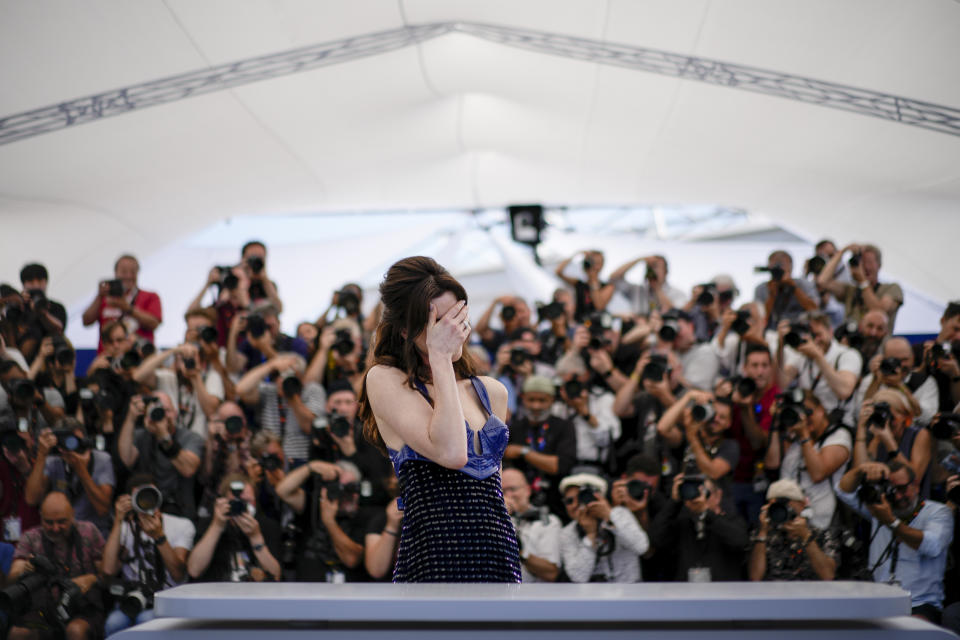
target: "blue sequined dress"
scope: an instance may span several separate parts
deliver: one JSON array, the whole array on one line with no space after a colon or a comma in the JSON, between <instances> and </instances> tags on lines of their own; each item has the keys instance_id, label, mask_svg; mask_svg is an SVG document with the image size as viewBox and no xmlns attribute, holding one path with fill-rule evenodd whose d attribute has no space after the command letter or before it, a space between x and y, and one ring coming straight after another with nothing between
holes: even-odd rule
<instances>
[{"instance_id":1,"label":"blue sequined dress","mask_svg":"<svg viewBox=\"0 0 960 640\"><path fill-rule=\"evenodd\" d=\"M476 453L470 427L465 424L468 437L468 462L459 470L446 468L426 458L405 445L400 451L388 450L399 480L404 515L393 581L398 583L419 582L498 582L519 583L521 579L519 552L514 527L504 504L499 468L509 437L508 427L492 412L488 395L481 380L470 378L488 419L478 433L481 453ZM424 386L418 382L418 390L430 401Z\"/></svg>"}]
</instances>

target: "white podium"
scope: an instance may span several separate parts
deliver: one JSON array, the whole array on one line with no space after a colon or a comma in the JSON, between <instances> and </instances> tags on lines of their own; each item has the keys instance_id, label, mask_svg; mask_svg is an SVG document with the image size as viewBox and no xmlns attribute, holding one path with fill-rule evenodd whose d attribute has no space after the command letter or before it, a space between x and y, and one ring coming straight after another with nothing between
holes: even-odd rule
<instances>
[{"instance_id":1,"label":"white podium","mask_svg":"<svg viewBox=\"0 0 960 640\"><path fill-rule=\"evenodd\" d=\"M279 584L224 583L184 585L156 595L157 619L120 633L119 640L155 640L175 638L182 640L297 640L309 638L344 638L352 640L427 640L434 639L561 640L568 638L702 640L745 640L775 638L779 640L881 640L889 638L949 639L957 636L910 615L909 595L898 587L863 582L805 583L687 583L478 585L466 584L428 585L283 583Z\"/></svg>"}]
</instances>

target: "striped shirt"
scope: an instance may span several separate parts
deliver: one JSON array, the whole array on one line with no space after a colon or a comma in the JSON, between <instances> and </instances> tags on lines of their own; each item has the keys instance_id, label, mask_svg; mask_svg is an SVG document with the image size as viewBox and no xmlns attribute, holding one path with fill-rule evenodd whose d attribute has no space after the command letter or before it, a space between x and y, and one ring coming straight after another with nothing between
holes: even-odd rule
<instances>
[{"instance_id":1,"label":"striped shirt","mask_svg":"<svg viewBox=\"0 0 960 640\"><path fill-rule=\"evenodd\" d=\"M277 434L281 439L285 456L289 460L308 460L311 441L310 430L313 425L305 425L306 433L301 427L295 414L287 400L279 397L276 384L269 381L262 381L259 387L259 397L258 416L261 429ZM300 398L315 417L325 414L326 393L322 386L315 382L305 384Z\"/></svg>"}]
</instances>

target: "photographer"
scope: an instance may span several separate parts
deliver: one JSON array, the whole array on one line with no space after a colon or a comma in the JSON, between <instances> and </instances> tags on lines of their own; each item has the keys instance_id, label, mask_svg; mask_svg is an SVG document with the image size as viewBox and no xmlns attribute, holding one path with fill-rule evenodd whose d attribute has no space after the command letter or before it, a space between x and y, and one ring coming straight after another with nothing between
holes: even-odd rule
<instances>
[{"instance_id":1,"label":"photographer","mask_svg":"<svg viewBox=\"0 0 960 640\"><path fill-rule=\"evenodd\" d=\"M323 414L326 397L324 389L316 381L305 384L301 381L305 367L305 360L298 353L282 353L255 367L242 377L235 388L243 404L256 410L257 420L261 429L272 432L281 437L286 457L292 469L308 460L311 440L311 430L314 420Z\"/></svg>"},{"instance_id":2,"label":"photographer","mask_svg":"<svg viewBox=\"0 0 960 640\"><path fill-rule=\"evenodd\" d=\"M859 352L841 345L835 339L828 319L823 313L807 313L807 323L791 323L784 321L777 326L779 339L776 362L778 367L777 382L781 389L790 388L794 382L802 389L812 391L828 411L843 410L843 423L853 425L853 397L862 363ZM786 346L792 347L788 352Z\"/></svg>"},{"instance_id":3,"label":"photographer","mask_svg":"<svg viewBox=\"0 0 960 640\"><path fill-rule=\"evenodd\" d=\"M557 374L563 382L559 389L563 405L554 405L554 412L573 423L577 442L577 461L573 473L587 472L602 475L609 465L612 452L612 445L620 436L620 422L613 412L614 395L608 389L590 384L590 374L580 357L575 352L567 355L558 363Z\"/></svg>"},{"instance_id":4,"label":"photographer","mask_svg":"<svg viewBox=\"0 0 960 640\"><path fill-rule=\"evenodd\" d=\"M600 273L604 265L604 256L601 251L593 250L587 250L576 254L560 262L556 268L555 272L557 276L574 290L575 307L574 318L575 322L581 322L589 315L598 311L604 311L612 298L614 291L614 286L611 282L605 283L600 281ZM583 255L582 266L585 281L569 276L563 273L577 255Z\"/></svg>"},{"instance_id":5,"label":"photographer","mask_svg":"<svg viewBox=\"0 0 960 640\"><path fill-rule=\"evenodd\" d=\"M305 383L311 381L317 382L328 388L337 382L344 381L349 383L357 389L362 382L363 368L361 360L363 353L363 342L361 329L355 320L348 318L339 318L322 330L317 341L317 349L312 358L303 379Z\"/></svg>"},{"instance_id":6,"label":"photographer","mask_svg":"<svg viewBox=\"0 0 960 640\"><path fill-rule=\"evenodd\" d=\"M20 348L28 360L33 360L41 340L46 337L63 336L67 322L67 314L63 305L46 297L48 282L48 271L42 264L32 263L24 266L20 272L20 280L23 288L21 295L23 302L23 324L28 328L19 341Z\"/></svg>"},{"instance_id":7,"label":"photographer","mask_svg":"<svg viewBox=\"0 0 960 640\"><path fill-rule=\"evenodd\" d=\"M103 575L109 577L119 577L115 595L119 596L117 607L106 617L105 633L107 637L135 624L141 624L154 618L153 599L157 592L185 582L187 578L186 561L196 533L194 524L189 520L162 512L162 495L149 474L138 474L129 479L126 494L118 496L115 506L115 518L103 551Z\"/></svg>"},{"instance_id":8,"label":"photographer","mask_svg":"<svg viewBox=\"0 0 960 640\"><path fill-rule=\"evenodd\" d=\"M690 390L664 413L657 426L658 431L670 447L677 448L686 443L682 467L688 470L692 468L711 479L724 495L724 510L733 512L734 506L732 491L732 471L736 468L739 458L739 447L735 441L726 436L731 423L732 406L728 400L715 398L711 392Z\"/></svg>"},{"instance_id":9,"label":"photographer","mask_svg":"<svg viewBox=\"0 0 960 640\"><path fill-rule=\"evenodd\" d=\"M26 376L43 389L45 398L56 407L62 407L66 414L75 414L77 407L77 387L75 373L75 364L76 354L71 344L62 336L42 338L37 356Z\"/></svg>"},{"instance_id":10,"label":"photographer","mask_svg":"<svg viewBox=\"0 0 960 640\"><path fill-rule=\"evenodd\" d=\"M690 314L694 324L697 342L710 342L717 332L723 317L727 312L732 310L732 302L739 293L731 276L722 274L716 276L709 282L693 286L691 297L681 309Z\"/></svg>"},{"instance_id":11,"label":"photographer","mask_svg":"<svg viewBox=\"0 0 960 640\"><path fill-rule=\"evenodd\" d=\"M313 460L289 473L277 488L277 495L290 505L298 516L298 528L302 534L297 544L297 581L324 581L334 583L365 581L364 561L364 543L370 518L369 513L358 510L359 484L361 479L354 465L344 461L335 464Z\"/></svg>"},{"instance_id":12,"label":"photographer","mask_svg":"<svg viewBox=\"0 0 960 640\"><path fill-rule=\"evenodd\" d=\"M747 525L738 517L728 513L721 507L723 493L714 481L701 475L681 473L674 478L671 491L671 499L653 521L650 531L651 542L658 554L671 554L677 565L674 581L689 582L741 581L744 576L744 550L748 542Z\"/></svg>"},{"instance_id":13,"label":"photographer","mask_svg":"<svg viewBox=\"0 0 960 640\"><path fill-rule=\"evenodd\" d=\"M818 528L824 529L831 525L836 508L834 487L842 475L853 450L850 431L841 424L832 421L816 395L796 389L781 395L770 436L770 442L764 462L767 470L774 471L779 470L780 478L795 481L803 490L809 501L811 509L810 522Z\"/></svg>"},{"instance_id":14,"label":"photographer","mask_svg":"<svg viewBox=\"0 0 960 640\"><path fill-rule=\"evenodd\" d=\"M495 357L502 344L507 340L508 336L518 329L530 326L530 310L526 302L520 297L509 295L497 297L484 312L476 323L474 330L480 337L482 343L492 357ZM499 317L502 324L502 329L495 329L490 327L490 321L497 306L501 307Z\"/></svg>"},{"instance_id":15,"label":"photographer","mask_svg":"<svg viewBox=\"0 0 960 640\"><path fill-rule=\"evenodd\" d=\"M358 285L353 283L347 283L338 291L334 292L330 306L317 320L315 324L316 328L321 331L336 319L347 318L359 328L364 325L364 317L362 312L363 294L362 288Z\"/></svg>"},{"instance_id":16,"label":"photographer","mask_svg":"<svg viewBox=\"0 0 960 640\"><path fill-rule=\"evenodd\" d=\"M571 422L551 414L550 410L555 400L555 386L549 379L538 376L529 376L524 382L522 397L523 411L512 416L509 423L509 443L503 455L505 467L514 467L523 471L529 482L536 490L545 494L548 506L554 513L562 513L562 499L558 486L559 480L569 473L576 459L577 444L575 430Z\"/></svg>"},{"instance_id":17,"label":"photographer","mask_svg":"<svg viewBox=\"0 0 960 640\"><path fill-rule=\"evenodd\" d=\"M920 494L925 497L930 495L930 478L928 472L932 456L933 443L930 431L913 424L914 414L906 397L898 391L889 389L879 391L863 405L857 425L852 464L858 466L871 461L891 463L895 461L910 466L914 476L919 479Z\"/></svg>"},{"instance_id":18,"label":"photographer","mask_svg":"<svg viewBox=\"0 0 960 640\"><path fill-rule=\"evenodd\" d=\"M6 400L7 407L0 406L0 415L6 413L14 422L19 430L36 435L40 430L54 423L65 415L63 400L59 393L48 387L40 388L28 378L27 373L11 360L0 361L0 386L4 393L0 400Z\"/></svg>"},{"instance_id":19,"label":"photographer","mask_svg":"<svg viewBox=\"0 0 960 640\"><path fill-rule=\"evenodd\" d=\"M271 303L262 303L253 307L252 312L234 316L230 326L227 342L226 365L229 372L235 374L242 374L282 353L293 352L306 359L309 349L303 340L281 333L277 309Z\"/></svg>"},{"instance_id":20,"label":"photographer","mask_svg":"<svg viewBox=\"0 0 960 640\"><path fill-rule=\"evenodd\" d=\"M765 324L762 306L756 303L744 304L739 311L728 309L723 313L718 331L709 343L719 359L719 368L721 373L730 376L741 374L747 350L754 347L768 348L768 341L763 328Z\"/></svg>"},{"instance_id":21,"label":"photographer","mask_svg":"<svg viewBox=\"0 0 960 640\"><path fill-rule=\"evenodd\" d=\"M130 401L125 419L118 438L118 452L120 459L129 471L153 474L163 494L164 503L168 506L166 512L192 519L197 515L194 494L195 476L200 466L203 454L203 440L195 433L177 427L177 411L168 396L161 391L151 396L133 396ZM142 419L143 428L134 432L134 425Z\"/></svg>"},{"instance_id":22,"label":"photographer","mask_svg":"<svg viewBox=\"0 0 960 640\"><path fill-rule=\"evenodd\" d=\"M911 595L913 615L923 617L939 625L944 595L944 575L948 550L953 534L954 517L950 509L941 503L920 499L915 474L910 466L896 460L889 463L868 462L855 466L843 476L837 488L838 498L871 522L871 541L869 551L869 566L874 582L899 585Z\"/></svg>"},{"instance_id":23,"label":"photographer","mask_svg":"<svg viewBox=\"0 0 960 640\"><path fill-rule=\"evenodd\" d=\"M112 322L122 321L130 333L134 333L152 343L154 339L154 330L162 323L162 311L160 298L156 293L139 289L137 283L140 264L133 255L122 255L114 265L114 280L99 282L97 295L83 313L82 320L85 327L99 321L101 330ZM102 341L98 348L98 353L103 350Z\"/></svg>"},{"instance_id":24,"label":"photographer","mask_svg":"<svg viewBox=\"0 0 960 640\"><path fill-rule=\"evenodd\" d=\"M681 362L687 387L704 390L712 389L719 371L719 358L709 343L697 343L692 320L688 313L676 309L663 315L663 324L658 332L658 345L675 353Z\"/></svg>"},{"instance_id":25,"label":"photographer","mask_svg":"<svg viewBox=\"0 0 960 640\"><path fill-rule=\"evenodd\" d=\"M560 537L562 526L558 517L550 513L546 506L535 507L530 503L531 489L523 473L516 469L507 468L502 471L502 489L507 509L514 523L520 550L522 579L524 583L539 582L556 582L560 572Z\"/></svg>"},{"instance_id":26,"label":"photographer","mask_svg":"<svg viewBox=\"0 0 960 640\"><path fill-rule=\"evenodd\" d=\"M773 409L779 389L775 384L772 357L766 345L748 344L743 365L743 376L736 376L719 384L717 388L720 395L729 395L733 408L730 435L737 442L739 449L739 460L733 472L732 494L737 512L751 524L755 524L762 504L767 481L760 462L769 441Z\"/></svg>"},{"instance_id":27,"label":"photographer","mask_svg":"<svg viewBox=\"0 0 960 640\"><path fill-rule=\"evenodd\" d=\"M60 491L68 497L78 519L93 523L103 534L110 531L110 512L115 484L114 469L110 454L93 449L82 424L72 418L65 418L57 423L57 430L44 429L37 438L37 455L25 488L25 497L28 504L39 505L50 490Z\"/></svg>"},{"instance_id":28,"label":"photographer","mask_svg":"<svg viewBox=\"0 0 960 640\"><path fill-rule=\"evenodd\" d=\"M205 526L203 522L198 529L203 531L187 559L187 572L192 580L205 582L259 582L280 580L282 568L277 560L280 551L281 533L279 524L263 515L262 510L257 509L253 486L244 475L227 475L222 481L218 497L214 505L213 514Z\"/></svg>"},{"instance_id":29,"label":"photographer","mask_svg":"<svg viewBox=\"0 0 960 640\"><path fill-rule=\"evenodd\" d=\"M3 424L0 433L0 448L2 452L0 459L0 518L3 526L2 539L7 542L15 543L21 538L22 533L40 524L40 516L37 508L27 503L25 491L26 481L33 466L29 449L33 439L29 433L21 433L9 424Z\"/></svg>"},{"instance_id":30,"label":"photographer","mask_svg":"<svg viewBox=\"0 0 960 640\"><path fill-rule=\"evenodd\" d=\"M44 500L40 510L42 520L41 525L26 532L18 543L8 578L13 583L31 572L45 579L20 583L25 587L32 587L15 609L21 610L11 614L11 626L8 637L12 640L34 638L40 633L56 633L60 629L67 640L101 638L104 620L102 600L97 576L105 542L98 529L91 523L75 520L72 507L64 493L52 492Z\"/></svg>"},{"instance_id":31,"label":"photographer","mask_svg":"<svg viewBox=\"0 0 960 640\"><path fill-rule=\"evenodd\" d=\"M663 466L665 475L673 475L670 448L663 440L656 428L659 420L668 407L672 406L685 391L682 385L682 367L674 353L656 354L647 349L624 385L617 391L613 406L614 414L621 419L621 438L615 442L616 469L620 469L632 455L641 452L655 457Z\"/></svg>"},{"instance_id":32,"label":"photographer","mask_svg":"<svg viewBox=\"0 0 960 640\"><path fill-rule=\"evenodd\" d=\"M760 525L754 538L748 562L749 580L756 581L834 580L837 565L838 543L834 535L827 529L822 529L812 525L804 514L807 508L808 501L799 485L790 479L782 479L771 484L766 494L767 502L761 510L759 519Z\"/></svg>"},{"instance_id":33,"label":"photographer","mask_svg":"<svg viewBox=\"0 0 960 640\"><path fill-rule=\"evenodd\" d=\"M212 511L213 503L219 494L221 481L226 475L246 474L251 460L251 436L243 410L235 403L225 402L219 408L209 423L208 435L204 447L203 463L198 479L203 488L203 496L198 511L201 517L209 517Z\"/></svg>"},{"instance_id":34,"label":"photographer","mask_svg":"<svg viewBox=\"0 0 960 640\"><path fill-rule=\"evenodd\" d=\"M888 315L890 332L894 329L896 316L899 308L903 303L904 295L900 286L895 283L879 284L878 277L883 258L880 249L870 244L850 244L835 254L825 266L817 278L817 284L830 292L844 304L846 319L858 322L868 310L880 310ZM851 255L849 263L853 283L842 282L836 278L836 271L841 259L848 251Z\"/></svg>"},{"instance_id":35,"label":"photographer","mask_svg":"<svg viewBox=\"0 0 960 640\"><path fill-rule=\"evenodd\" d=\"M655 310L662 312L683 307L687 300L685 293L667 282L668 265L665 257L660 255L652 255L637 258L620 266L610 275L609 280L621 294L627 298L635 314L646 315ZM625 281L626 274L641 262L645 263L646 269L643 284L636 285Z\"/></svg>"},{"instance_id":36,"label":"photographer","mask_svg":"<svg viewBox=\"0 0 960 640\"><path fill-rule=\"evenodd\" d=\"M778 250L770 254L766 267L759 267L755 270L769 272L771 279L756 286L754 300L764 306L768 329L775 328L782 320L797 321L804 312L816 311L819 307L819 297L813 284L806 280L793 280L791 275L793 265L792 258L786 251Z\"/></svg>"},{"instance_id":37,"label":"photographer","mask_svg":"<svg viewBox=\"0 0 960 640\"><path fill-rule=\"evenodd\" d=\"M120 369L124 355L134 347L134 340L127 328L120 320L107 323L101 329L99 352L89 365L86 373L87 377L102 369L106 369L114 371Z\"/></svg>"},{"instance_id":38,"label":"photographer","mask_svg":"<svg viewBox=\"0 0 960 640\"><path fill-rule=\"evenodd\" d=\"M256 500L267 517L281 523L289 521L289 507L277 495L276 488L286 476L286 462L280 438L275 434L265 431L259 431L250 441L250 454L245 471L255 489Z\"/></svg>"},{"instance_id":39,"label":"photographer","mask_svg":"<svg viewBox=\"0 0 960 640\"><path fill-rule=\"evenodd\" d=\"M641 581L639 557L647 552L650 544L648 537L631 513L624 507L611 507L605 497L608 483L600 477L590 474L579 474L563 478L560 485L567 514L571 520L562 530L560 536L560 549L564 570L571 581L576 583L599 582L631 583Z\"/></svg>"},{"instance_id":40,"label":"photographer","mask_svg":"<svg viewBox=\"0 0 960 640\"><path fill-rule=\"evenodd\" d=\"M554 293L550 303L537 306L539 326L549 325L538 332L537 339L541 346L538 360L554 367L556 362L566 351L574 330L566 308L571 300L570 293L564 289L558 289Z\"/></svg>"},{"instance_id":41,"label":"photographer","mask_svg":"<svg viewBox=\"0 0 960 640\"><path fill-rule=\"evenodd\" d=\"M939 412L951 412L960 401L960 302L949 302L940 320L941 329L935 341L924 342L922 362L925 372L934 378L938 387L940 400Z\"/></svg>"},{"instance_id":42,"label":"photographer","mask_svg":"<svg viewBox=\"0 0 960 640\"><path fill-rule=\"evenodd\" d=\"M611 492L611 504L615 507L624 507L631 511L641 528L648 532L655 517L667 506L668 498L661 490L661 464L659 460L650 455L642 453L633 456L628 460L621 478L613 482ZM672 556L667 553L659 553L651 546L640 559L642 574L648 582L660 582L673 580L675 570Z\"/></svg>"},{"instance_id":43,"label":"photographer","mask_svg":"<svg viewBox=\"0 0 960 640\"><path fill-rule=\"evenodd\" d=\"M403 512L399 509L396 498L390 500L386 506L382 518L373 517L364 538L364 566L368 574L374 581L387 580L391 577L392 571L395 566L403 517Z\"/></svg>"},{"instance_id":44,"label":"photographer","mask_svg":"<svg viewBox=\"0 0 960 640\"><path fill-rule=\"evenodd\" d=\"M854 405L857 409L864 401L869 400L881 389L894 389L901 392L910 401L911 407L923 422L928 423L938 411L940 403L937 384L934 378L922 372L915 372L913 350L908 341L900 337L891 337L883 344L881 353L874 357L869 364L870 372L861 381L854 399Z\"/></svg>"},{"instance_id":45,"label":"photographer","mask_svg":"<svg viewBox=\"0 0 960 640\"><path fill-rule=\"evenodd\" d=\"M142 384L146 384L151 375L155 375L155 384L150 386L176 400L180 428L194 432L202 438L206 437L207 423L212 417L223 400L225 393L223 379L216 369L208 364L206 353L193 343L185 343L175 348L157 352L146 358L132 373L133 380ZM173 368L160 367L172 357Z\"/></svg>"}]
</instances>

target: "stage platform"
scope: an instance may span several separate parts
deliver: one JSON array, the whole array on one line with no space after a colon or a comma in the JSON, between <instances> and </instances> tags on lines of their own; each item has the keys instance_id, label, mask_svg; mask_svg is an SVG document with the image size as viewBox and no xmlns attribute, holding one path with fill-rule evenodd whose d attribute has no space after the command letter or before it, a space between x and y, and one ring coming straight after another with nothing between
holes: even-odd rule
<instances>
[{"instance_id":1,"label":"stage platform","mask_svg":"<svg viewBox=\"0 0 960 640\"><path fill-rule=\"evenodd\" d=\"M910 616L909 594L897 587L863 582L807 583L653 583L631 584L428 585L284 583L280 584L228 583L189 584L160 593L156 600L157 619L119 634L120 640L157 640L174 636L183 640L225 640L229 638L283 640L322 638L374 639L483 638L538 640L581 637L589 638L747 639L775 637L779 640L813 639L876 640L891 638L949 639L957 636Z\"/></svg>"}]
</instances>

